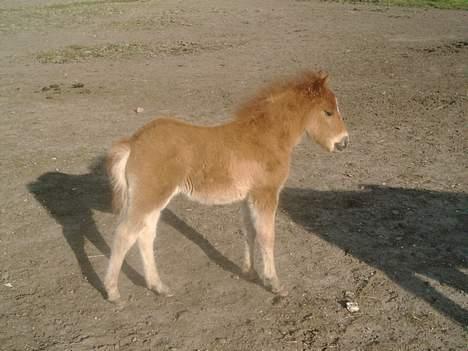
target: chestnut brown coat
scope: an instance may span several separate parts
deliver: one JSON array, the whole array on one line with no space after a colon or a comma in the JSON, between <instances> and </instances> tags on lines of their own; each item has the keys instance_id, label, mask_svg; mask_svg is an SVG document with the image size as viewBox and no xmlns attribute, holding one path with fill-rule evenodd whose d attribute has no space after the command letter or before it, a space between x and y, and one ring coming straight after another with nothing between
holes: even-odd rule
<instances>
[{"instance_id":1,"label":"chestnut brown coat","mask_svg":"<svg viewBox=\"0 0 468 351\"><path fill-rule=\"evenodd\" d=\"M327 74L307 72L292 80L273 83L261 91L237 111L233 120L225 124L211 127L193 125L173 118L158 118L146 125L129 138L119 141L111 148L108 158L108 169L114 192L114 207L121 215L115 234L109 266L105 280L105 285L109 301L119 300L118 277L125 256L130 247L137 241L141 254L148 288L162 294L170 294L169 289L161 282L156 266L153 250L153 244L160 212L165 208L173 196L181 193L193 200L207 204L226 204L242 200L246 243L243 271L247 277L255 275L253 265L254 243L258 244L263 262L263 276L265 285L275 293L287 295L286 289L279 284L274 261L274 223L279 194L288 176L292 151L305 132L328 151L341 150L348 145L348 134L338 108L336 97L327 85Z\"/></svg>"}]
</instances>

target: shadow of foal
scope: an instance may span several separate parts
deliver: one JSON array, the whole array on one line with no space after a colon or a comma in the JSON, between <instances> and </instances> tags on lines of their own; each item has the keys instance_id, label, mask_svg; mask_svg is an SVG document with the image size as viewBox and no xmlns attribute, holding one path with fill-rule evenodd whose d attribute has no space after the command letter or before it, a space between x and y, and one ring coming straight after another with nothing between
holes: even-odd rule
<instances>
[{"instance_id":1,"label":"shadow of foal","mask_svg":"<svg viewBox=\"0 0 468 351\"><path fill-rule=\"evenodd\" d=\"M287 188L282 192L281 207L292 220L362 261L384 272L392 280L408 291L427 302L436 309L462 325L468 324L468 311L429 285L421 276L427 277L468 294L468 277L459 269L468 268L468 195L463 193L454 193L386 187L371 185L366 187L361 191L316 191L304 189Z\"/></svg>"},{"instance_id":2,"label":"shadow of foal","mask_svg":"<svg viewBox=\"0 0 468 351\"><path fill-rule=\"evenodd\" d=\"M63 235L73 252L80 267L82 273L89 283L106 298L106 293L102 282L93 267L84 249L85 241L89 240L102 254L109 258L110 254L110 248L100 233L93 218L93 210L104 212L111 212L111 189L105 170L104 158L100 158L90 166L90 173L81 175L72 175L59 172L48 172L41 175L38 179L27 186L36 199L61 226ZM241 269L234 263L224 256L198 232L167 208L163 213L162 220L173 227L187 238L199 246L202 251L214 262L226 271L241 276ZM134 284L146 287L143 277L125 262L122 271Z\"/></svg>"},{"instance_id":3,"label":"shadow of foal","mask_svg":"<svg viewBox=\"0 0 468 351\"><path fill-rule=\"evenodd\" d=\"M468 277L457 267L468 268L468 226L468 194L375 186L371 185L360 191L318 191L303 189L285 188L281 196L280 207L294 221L364 262L382 271L395 282L408 291L431 304L434 308L461 324L468 324L468 311L426 283L420 276L425 276L468 294ZM49 172L42 175L35 181L28 184L28 188L38 201L61 226L64 237L74 253L83 275L105 298L103 282L96 273L84 249L85 240L89 240L103 254L109 258L110 248L99 232L93 218L93 210L111 212L111 192L103 161L100 159L91 166L89 174L71 175L59 172ZM207 239L166 208L161 219L200 247L209 258L226 271L241 276L241 269L212 246ZM123 272L135 285L146 286L143 277L128 264L124 264Z\"/></svg>"}]
</instances>

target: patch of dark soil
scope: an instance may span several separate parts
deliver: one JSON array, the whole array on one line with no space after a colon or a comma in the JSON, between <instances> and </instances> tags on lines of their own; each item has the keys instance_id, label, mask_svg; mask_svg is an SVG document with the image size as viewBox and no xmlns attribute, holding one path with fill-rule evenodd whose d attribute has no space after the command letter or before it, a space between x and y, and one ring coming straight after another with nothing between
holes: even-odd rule
<instances>
[{"instance_id":1,"label":"patch of dark soil","mask_svg":"<svg viewBox=\"0 0 468 351\"><path fill-rule=\"evenodd\" d=\"M448 43L434 46L420 48L412 48L412 50L423 53L433 55L447 55L458 54L464 52L468 49L468 41L456 41Z\"/></svg>"}]
</instances>

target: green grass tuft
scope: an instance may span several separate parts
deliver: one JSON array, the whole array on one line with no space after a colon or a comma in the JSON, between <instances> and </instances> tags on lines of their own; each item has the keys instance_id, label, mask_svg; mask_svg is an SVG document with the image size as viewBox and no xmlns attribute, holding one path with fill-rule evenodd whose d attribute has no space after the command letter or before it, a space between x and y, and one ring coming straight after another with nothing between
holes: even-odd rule
<instances>
[{"instance_id":1,"label":"green grass tuft","mask_svg":"<svg viewBox=\"0 0 468 351\"><path fill-rule=\"evenodd\" d=\"M468 10L468 0L338 0L339 2L360 3L366 3L387 6L393 6L416 7L428 7L442 9L457 9ZM331 1L329 0L322 0L325 1Z\"/></svg>"},{"instance_id":2,"label":"green grass tuft","mask_svg":"<svg viewBox=\"0 0 468 351\"><path fill-rule=\"evenodd\" d=\"M137 2L141 0L84 0L86 1L81 1L69 3L59 4L53 4L45 6L44 8L51 9L61 9L74 8L82 6L90 6L108 4L122 3Z\"/></svg>"}]
</instances>

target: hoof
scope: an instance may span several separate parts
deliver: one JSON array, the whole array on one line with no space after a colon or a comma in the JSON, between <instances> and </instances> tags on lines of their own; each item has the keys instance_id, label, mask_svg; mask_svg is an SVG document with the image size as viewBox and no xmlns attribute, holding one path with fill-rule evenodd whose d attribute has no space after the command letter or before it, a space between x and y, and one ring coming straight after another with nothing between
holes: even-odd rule
<instances>
[{"instance_id":1,"label":"hoof","mask_svg":"<svg viewBox=\"0 0 468 351\"><path fill-rule=\"evenodd\" d=\"M283 297L289 296L287 295L289 294L288 290L283 287L279 287L279 288L272 289L272 293L273 293L278 296Z\"/></svg>"},{"instance_id":2,"label":"hoof","mask_svg":"<svg viewBox=\"0 0 468 351\"><path fill-rule=\"evenodd\" d=\"M166 285L162 284L158 285L160 286L151 287L150 290L151 290L159 295L167 297L171 297L175 295L174 294Z\"/></svg>"},{"instance_id":3,"label":"hoof","mask_svg":"<svg viewBox=\"0 0 468 351\"><path fill-rule=\"evenodd\" d=\"M258 275L254 269L250 269L248 270L243 270L242 273L242 277L247 280L249 281L253 281L257 280L258 276Z\"/></svg>"},{"instance_id":4,"label":"hoof","mask_svg":"<svg viewBox=\"0 0 468 351\"><path fill-rule=\"evenodd\" d=\"M107 291L107 300L112 303L118 304L121 298L119 292L116 290L112 291Z\"/></svg>"},{"instance_id":5,"label":"hoof","mask_svg":"<svg viewBox=\"0 0 468 351\"><path fill-rule=\"evenodd\" d=\"M117 299L119 300L110 301L108 300L109 303L113 306L114 306L114 311L117 312L122 311L128 304L128 302L124 301L122 300L124 299Z\"/></svg>"},{"instance_id":6,"label":"hoof","mask_svg":"<svg viewBox=\"0 0 468 351\"><path fill-rule=\"evenodd\" d=\"M268 289L274 294L281 297L284 297L288 295L288 293L287 289L282 286L278 280L279 279L265 279L264 282L264 286Z\"/></svg>"}]
</instances>

